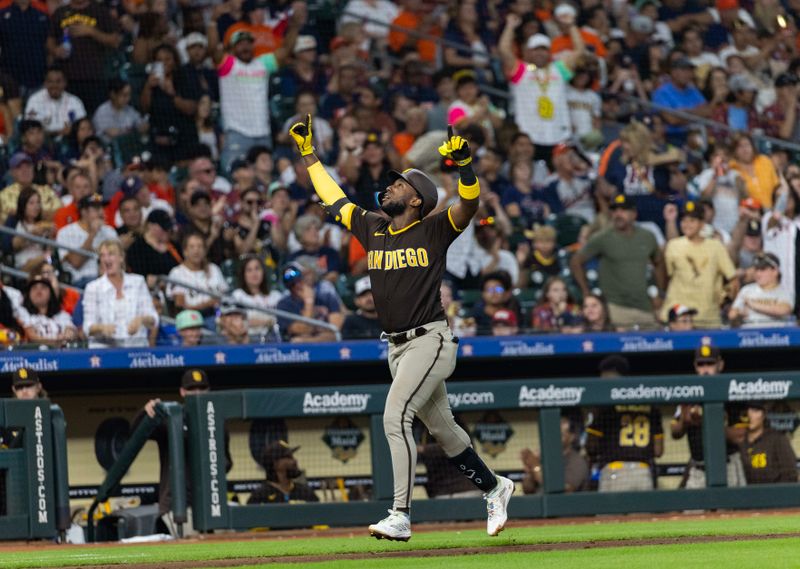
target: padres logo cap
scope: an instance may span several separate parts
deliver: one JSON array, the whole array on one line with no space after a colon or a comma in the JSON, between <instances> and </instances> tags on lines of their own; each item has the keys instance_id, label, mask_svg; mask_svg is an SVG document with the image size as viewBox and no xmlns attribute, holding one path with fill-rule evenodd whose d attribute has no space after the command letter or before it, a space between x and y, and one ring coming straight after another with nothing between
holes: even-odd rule
<instances>
[{"instance_id":1,"label":"padres logo cap","mask_svg":"<svg viewBox=\"0 0 800 569\"><path fill-rule=\"evenodd\" d=\"M700 220L704 219L704 208L702 204L698 202L692 201L688 201L684 204L683 211L683 215L687 217L692 217Z\"/></svg>"},{"instance_id":2,"label":"padres logo cap","mask_svg":"<svg viewBox=\"0 0 800 569\"><path fill-rule=\"evenodd\" d=\"M12 387L19 387L39 384L39 378L36 371L25 367L22 367L13 372L12 377Z\"/></svg>"},{"instance_id":3,"label":"padres logo cap","mask_svg":"<svg viewBox=\"0 0 800 569\"><path fill-rule=\"evenodd\" d=\"M695 352L695 363L701 363L706 362L715 363L721 359L721 353L718 347L707 345L701 345Z\"/></svg>"},{"instance_id":4,"label":"padres logo cap","mask_svg":"<svg viewBox=\"0 0 800 569\"><path fill-rule=\"evenodd\" d=\"M436 206L438 202L438 191L435 183L426 174L419 170L413 168L405 170L401 173L396 171L390 171L389 176L392 183L399 179L403 179L416 190L423 202L422 207L422 218L426 217Z\"/></svg>"},{"instance_id":5,"label":"padres logo cap","mask_svg":"<svg viewBox=\"0 0 800 569\"><path fill-rule=\"evenodd\" d=\"M610 210L621 208L624 209L629 209L631 210L636 208L634 201L629 198L624 194L619 194L614 197L609 205Z\"/></svg>"},{"instance_id":6,"label":"padres logo cap","mask_svg":"<svg viewBox=\"0 0 800 569\"><path fill-rule=\"evenodd\" d=\"M207 374L201 369L191 369L186 371L182 377L181 387L185 389L206 389L210 388L210 385Z\"/></svg>"}]
</instances>

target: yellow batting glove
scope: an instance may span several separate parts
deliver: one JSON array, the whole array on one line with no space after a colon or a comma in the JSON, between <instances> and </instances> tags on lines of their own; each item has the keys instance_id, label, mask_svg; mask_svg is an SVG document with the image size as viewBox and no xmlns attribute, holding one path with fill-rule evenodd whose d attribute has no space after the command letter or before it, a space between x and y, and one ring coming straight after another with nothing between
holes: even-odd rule
<instances>
[{"instance_id":1,"label":"yellow batting glove","mask_svg":"<svg viewBox=\"0 0 800 569\"><path fill-rule=\"evenodd\" d=\"M307 113L306 121L296 123L290 128L289 133L294 140L302 156L306 156L312 154L315 150L312 144L312 128L311 130L312 120L311 115Z\"/></svg>"},{"instance_id":2,"label":"yellow batting glove","mask_svg":"<svg viewBox=\"0 0 800 569\"><path fill-rule=\"evenodd\" d=\"M441 145L438 150L441 155L451 158L459 167L464 166L471 163L472 159L468 142L460 136L454 134L452 125L448 125L448 140Z\"/></svg>"}]
</instances>

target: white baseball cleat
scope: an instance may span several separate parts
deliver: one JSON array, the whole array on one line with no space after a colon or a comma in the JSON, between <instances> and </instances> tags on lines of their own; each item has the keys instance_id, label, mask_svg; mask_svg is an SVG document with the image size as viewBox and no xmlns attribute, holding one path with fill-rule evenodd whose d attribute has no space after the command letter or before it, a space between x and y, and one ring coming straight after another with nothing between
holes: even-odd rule
<instances>
[{"instance_id":1,"label":"white baseball cleat","mask_svg":"<svg viewBox=\"0 0 800 569\"><path fill-rule=\"evenodd\" d=\"M507 511L507 506L515 489L514 483L510 479L497 475L497 486L484 496L487 502L487 532L489 536L497 536L504 528L508 518Z\"/></svg>"},{"instance_id":2,"label":"white baseball cleat","mask_svg":"<svg viewBox=\"0 0 800 569\"><path fill-rule=\"evenodd\" d=\"M407 542L411 537L410 519L409 515L403 512L395 510L388 510L390 515L377 523L369 526L370 535L378 539L386 539L392 541L400 541Z\"/></svg>"}]
</instances>

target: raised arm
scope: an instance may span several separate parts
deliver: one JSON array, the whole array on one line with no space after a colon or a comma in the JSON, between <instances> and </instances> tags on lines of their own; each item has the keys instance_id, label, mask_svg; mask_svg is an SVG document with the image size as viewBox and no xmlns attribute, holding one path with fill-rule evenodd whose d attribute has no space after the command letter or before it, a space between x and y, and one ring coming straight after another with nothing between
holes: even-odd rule
<instances>
[{"instance_id":1,"label":"raised arm","mask_svg":"<svg viewBox=\"0 0 800 569\"><path fill-rule=\"evenodd\" d=\"M521 19L516 14L510 13L506 19L506 25L501 34L498 44L498 51L501 57L504 72L508 77L515 71L518 63L518 58L514 52L513 45L514 35L516 30L521 23Z\"/></svg>"},{"instance_id":2,"label":"raised arm","mask_svg":"<svg viewBox=\"0 0 800 569\"><path fill-rule=\"evenodd\" d=\"M326 171L323 165L314 154L315 149L312 144L312 116L308 113L305 122L297 122L290 128L289 133L294 140L308 170L314 188L319 197L329 208L330 213L350 230L352 214L356 206L348 200L344 192Z\"/></svg>"},{"instance_id":3,"label":"raised arm","mask_svg":"<svg viewBox=\"0 0 800 569\"><path fill-rule=\"evenodd\" d=\"M471 165L472 159L468 143L463 137L454 134L452 124L448 128L448 140L439 147L439 153L450 158L459 166L459 180L458 187L459 201L449 208L449 215L453 224L457 229L462 230L467 227L477 210L479 205L480 185Z\"/></svg>"}]
</instances>

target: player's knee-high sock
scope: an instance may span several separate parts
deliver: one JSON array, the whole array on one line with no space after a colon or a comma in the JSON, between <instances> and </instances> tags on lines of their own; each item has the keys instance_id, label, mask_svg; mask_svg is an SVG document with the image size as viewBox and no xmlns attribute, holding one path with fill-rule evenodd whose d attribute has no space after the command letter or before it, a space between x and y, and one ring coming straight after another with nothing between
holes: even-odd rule
<instances>
[{"instance_id":1,"label":"player's knee-high sock","mask_svg":"<svg viewBox=\"0 0 800 569\"><path fill-rule=\"evenodd\" d=\"M482 491L487 492L491 491L497 484L497 480L494 474L474 450L471 446L456 456L447 459L455 466Z\"/></svg>"}]
</instances>

